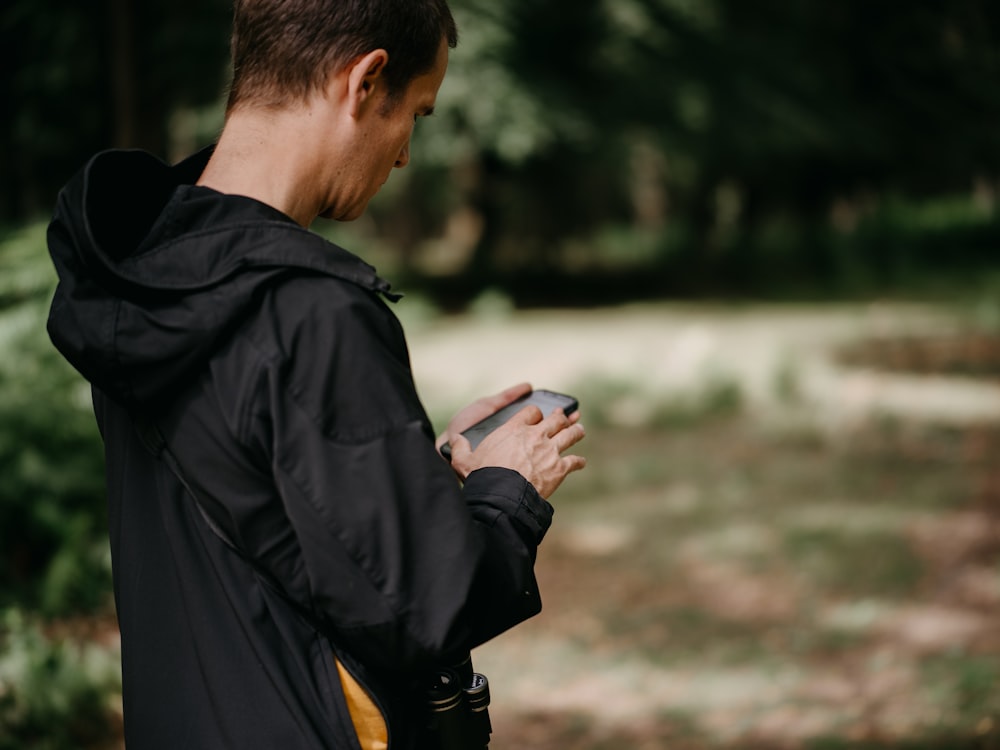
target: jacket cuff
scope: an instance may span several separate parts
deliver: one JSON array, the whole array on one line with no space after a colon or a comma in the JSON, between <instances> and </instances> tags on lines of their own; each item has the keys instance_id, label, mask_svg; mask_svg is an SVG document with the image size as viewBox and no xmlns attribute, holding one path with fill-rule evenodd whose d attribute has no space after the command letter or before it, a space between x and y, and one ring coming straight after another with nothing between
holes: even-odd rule
<instances>
[{"instance_id":1,"label":"jacket cuff","mask_svg":"<svg viewBox=\"0 0 1000 750\"><path fill-rule=\"evenodd\" d=\"M487 467L472 471L465 480L464 493L468 502L486 503L514 519L532 535L536 545L540 542L551 525L554 512L553 506L539 495L534 486L519 473L513 470L499 467Z\"/></svg>"}]
</instances>

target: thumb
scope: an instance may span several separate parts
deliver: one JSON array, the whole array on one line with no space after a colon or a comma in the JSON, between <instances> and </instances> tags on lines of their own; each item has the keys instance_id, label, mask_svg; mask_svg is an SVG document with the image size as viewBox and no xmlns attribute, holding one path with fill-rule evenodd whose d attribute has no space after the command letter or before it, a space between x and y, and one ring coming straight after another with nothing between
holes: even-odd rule
<instances>
[{"instance_id":1,"label":"thumb","mask_svg":"<svg viewBox=\"0 0 1000 750\"><path fill-rule=\"evenodd\" d=\"M472 445L464 435L458 434L453 437L450 444L451 452L451 457L448 459L451 463L452 470L464 481L471 473Z\"/></svg>"},{"instance_id":2,"label":"thumb","mask_svg":"<svg viewBox=\"0 0 1000 750\"><path fill-rule=\"evenodd\" d=\"M451 462L454 463L457 458L464 458L472 452L472 444L466 436L457 431L448 441L448 445L451 450Z\"/></svg>"}]
</instances>

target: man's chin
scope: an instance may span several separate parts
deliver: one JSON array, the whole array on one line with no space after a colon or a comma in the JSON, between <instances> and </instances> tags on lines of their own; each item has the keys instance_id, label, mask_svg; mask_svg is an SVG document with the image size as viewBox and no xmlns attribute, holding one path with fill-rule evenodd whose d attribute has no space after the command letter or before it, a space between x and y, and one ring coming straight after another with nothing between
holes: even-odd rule
<instances>
[{"instance_id":1,"label":"man's chin","mask_svg":"<svg viewBox=\"0 0 1000 750\"><path fill-rule=\"evenodd\" d=\"M331 207L320 213L319 217L325 219L343 222L351 222L361 217L367 208L367 204L358 207L354 207L341 213L337 213L335 209Z\"/></svg>"}]
</instances>

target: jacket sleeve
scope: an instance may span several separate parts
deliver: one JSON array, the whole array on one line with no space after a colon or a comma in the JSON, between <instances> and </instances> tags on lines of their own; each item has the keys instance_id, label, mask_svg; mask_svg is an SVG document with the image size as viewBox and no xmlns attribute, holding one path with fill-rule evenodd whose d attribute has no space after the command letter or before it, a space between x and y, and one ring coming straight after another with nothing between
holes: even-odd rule
<instances>
[{"instance_id":1,"label":"jacket sleeve","mask_svg":"<svg viewBox=\"0 0 1000 750\"><path fill-rule=\"evenodd\" d=\"M416 395L403 342L390 313L368 304L345 311L327 341L309 340L317 328L305 325L292 340L303 350L290 352L274 373L271 408L273 424L273 471L277 488L298 540L310 601L304 603L331 627L331 635L366 661L384 670L416 671L455 657L539 612L540 600L533 570L536 550L552 519L552 509L518 473L497 467L473 473L462 488L434 447L433 435Z\"/></svg>"}]
</instances>

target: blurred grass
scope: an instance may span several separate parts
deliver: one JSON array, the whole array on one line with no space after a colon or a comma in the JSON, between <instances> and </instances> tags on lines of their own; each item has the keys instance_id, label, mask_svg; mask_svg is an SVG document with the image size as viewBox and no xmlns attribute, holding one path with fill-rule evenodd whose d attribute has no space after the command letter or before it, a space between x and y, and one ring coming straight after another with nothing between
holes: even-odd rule
<instances>
[{"instance_id":1,"label":"blurred grass","mask_svg":"<svg viewBox=\"0 0 1000 750\"><path fill-rule=\"evenodd\" d=\"M946 520L981 507L975 478L989 474L990 464L963 450L963 431L913 425L884 422L870 423L861 439L844 443L818 432L787 434L762 427L744 413L708 410L679 429L657 423L638 430L589 423L587 475L570 477L556 501L556 522L540 553L539 568L547 608L540 617L484 647L476 662L493 680L502 729L495 747L576 748L632 747L747 748L990 748L1000 743L1000 668L991 631L1000 621L1000 534L970 558L951 552L947 562L933 550L955 544ZM991 580L992 599L965 599L958 582L974 570ZM935 517L942 520L940 536L915 544L914 524L933 529ZM529 706L561 691L571 695L548 712ZM543 644L563 643L558 656L542 659Z\"/></svg>"}]
</instances>

